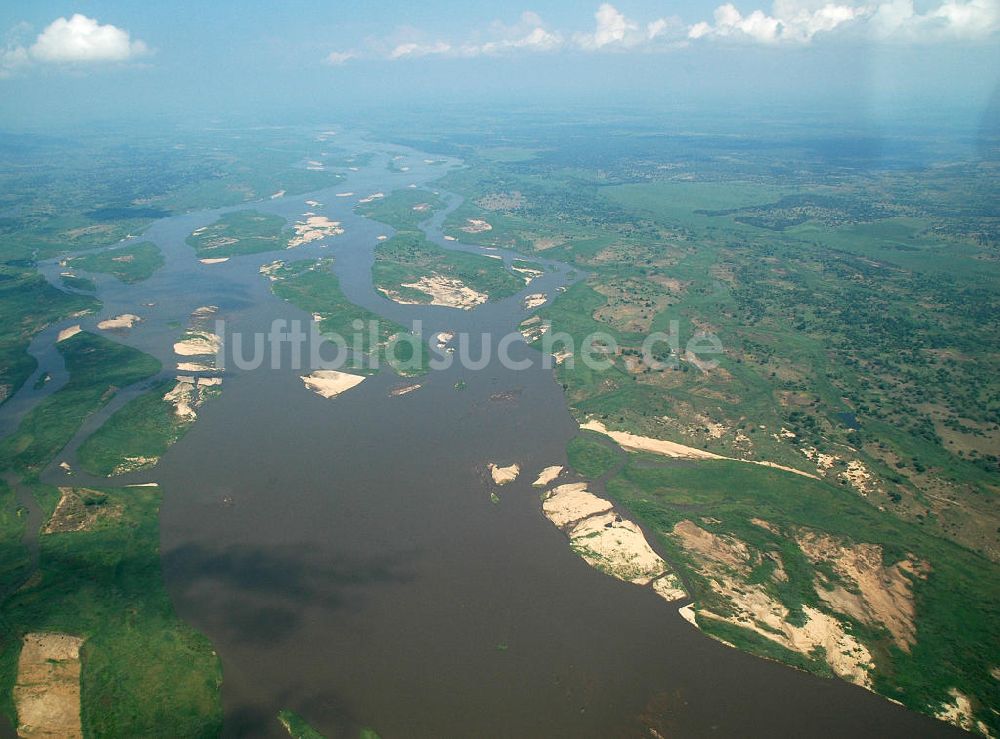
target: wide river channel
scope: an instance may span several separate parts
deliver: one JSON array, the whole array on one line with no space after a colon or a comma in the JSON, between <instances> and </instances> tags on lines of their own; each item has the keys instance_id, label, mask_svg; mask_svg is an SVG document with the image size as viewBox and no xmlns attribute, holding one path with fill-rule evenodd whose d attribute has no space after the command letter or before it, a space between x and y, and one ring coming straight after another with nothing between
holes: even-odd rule
<instances>
[{"instance_id":1,"label":"wide river channel","mask_svg":"<svg viewBox=\"0 0 1000 739\"><path fill-rule=\"evenodd\" d=\"M340 132L337 147L374 155L333 189L259 202L251 207L298 221L308 211L342 222L346 233L288 251L237 257L221 264L201 265L184 238L230 209L206 211L158 220L139 238L157 243L167 262L150 280L131 286L97 275L102 312L81 322L86 330L113 314L136 313L144 321L117 339L162 359L168 377L178 362L171 349L195 308L214 304L227 332L268 332L275 318L307 324L311 316L274 296L259 267L276 259L331 258L349 300L404 325L420 319L426 340L439 331L470 332L477 340L488 333L493 357L484 368L432 371L419 390L397 397L389 391L407 382L386 369L334 399L308 391L290 361L248 370L227 366L221 397L203 406L191 431L150 472L126 474L113 484L157 482L165 492L160 519L165 580L179 615L210 638L222 659L226 736L287 737L275 714L291 708L328 736L352 736L368 725L386 739L405 737L847 736L862 737L958 735L958 731L839 680L825 680L739 652L704 636L655 593L603 575L572 552L565 536L542 515L539 492L530 484L545 465L565 464L565 444L578 431L551 370L542 368L539 354L519 342L511 353L536 360L530 370L506 369L496 358L496 343L530 314L521 304L524 293L556 293L579 277L570 267L541 260L548 271L520 295L465 311L444 307L394 304L372 288L371 268L377 237L393 230L352 212L359 197L415 185L437 191L433 181L462 163ZM53 380L37 391L32 377L0 414L6 432L31 405L66 381L54 337L71 320L39 335L30 349ZM487 463L519 463L523 474L492 499ZM59 458L75 466L74 447L139 388L131 388L88 423ZM483 251L442 237L440 212L423 227L429 238L447 248ZM51 484L105 484L77 473L70 479L54 464L43 476ZM51 262L42 269L58 287L60 266ZM440 192L453 209L459 198ZM509 263L514 254L493 250Z\"/></svg>"}]
</instances>

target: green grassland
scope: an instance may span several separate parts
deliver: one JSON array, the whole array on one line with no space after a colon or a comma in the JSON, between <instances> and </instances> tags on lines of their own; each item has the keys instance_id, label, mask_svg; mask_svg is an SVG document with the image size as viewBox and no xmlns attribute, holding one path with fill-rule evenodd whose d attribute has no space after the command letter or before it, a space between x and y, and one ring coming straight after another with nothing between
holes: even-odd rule
<instances>
[{"instance_id":1,"label":"green grassland","mask_svg":"<svg viewBox=\"0 0 1000 739\"><path fill-rule=\"evenodd\" d=\"M501 261L474 254L447 250L432 243L419 232L404 231L376 246L373 281L376 288L398 294L406 300L421 303L428 303L432 300L426 293L402 285L419 281L423 277L438 275L459 280L465 285L494 299L501 299L515 294L523 288L524 282L506 269Z\"/></svg>"},{"instance_id":2,"label":"green grassland","mask_svg":"<svg viewBox=\"0 0 1000 739\"><path fill-rule=\"evenodd\" d=\"M995 316L1000 308L1000 271L988 257L983 227L971 226L987 206L979 196L968 195L979 210L949 201L962 218L948 220L928 192L950 193L974 183L976 175L934 173L934 189L923 188L907 174L884 175L873 185L862 179L833 187L810 182L802 196L755 171L753 177L714 169L706 180L669 181L654 173L638 185L608 165L604 177L536 161L514 165L480 161L476 166L449 174L441 184L467 197L448 223L457 228L468 218L485 218L494 228L462 239L509 246L578 264L590 275L539 313L577 341L597 330L612 334L622 351L607 371L561 365L556 373L578 418L594 413L614 427L668 439L731 456L765 459L815 472L802 450L809 447L840 458L828 475L836 479L850 459L859 460L879 480L868 492L869 500L979 551L1000 555L995 497L1000 488L1000 393L992 381L997 359L987 348L1000 342ZM677 320L682 353L674 369L656 370L633 361L649 331L665 331ZM703 372L684 359L683 346L699 329L717 334L725 350L717 371Z\"/></svg>"},{"instance_id":3,"label":"green grassland","mask_svg":"<svg viewBox=\"0 0 1000 739\"><path fill-rule=\"evenodd\" d=\"M63 632L86 638L81 654L81 718L86 736L162 736L166 727L170 736L187 737L217 736L221 728L220 664L208 641L178 619L162 584L159 557L158 509L161 495L155 488L127 489L102 489L88 494L89 505L102 511L88 530L41 534L39 571L4 604L0 617L0 689L4 697L2 708L15 725L10 695L14 682L20 641L25 633L41 631ZM57 492L50 488L35 491L49 517L59 496Z\"/></svg>"},{"instance_id":4,"label":"green grassland","mask_svg":"<svg viewBox=\"0 0 1000 739\"><path fill-rule=\"evenodd\" d=\"M359 214L388 225L399 231L415 230L420 223L428 219L434 212L444 206L443 200L426 190L407 188L391 192L387 197L360 204L355 209Z\"/></svg>"},{"instance_id":5,"label":"green grassland","mask_svg":"<svg viewBox=\"0 0 1000 739\"><path fill-rule=\"evenodd\" d=\"M282 725L293 739L324 739L324 735L319 732L309 725L305 719L293 711L286 709L282 709L278 715L278 719Z\"/></svg>"},{"instance_id":6,"label":"green grassland","mask_svg":"<svg viewBox=\"0 0 1000 739\"><path fill-rule=\"evenodd\" d=\"M6 481L0 479L0 584L0 594L5 594L8 588L21 580L29 564L28 552L21 543L26 523L26 511L18 504L14 491Z\"/></svg>"},{"instance_id":7,"label":"green grassland","mask_svg":"<svg viewBox=\"0 0 1000 739\"><path fill-rule=\"evenodd\" d=\"M156 462L193 424L194 418L177 416L173 404L163 399L165 395L176 387L177 380L167 380L156 385L148 391L130 401L112 415L78 447L76 457L81 467L91 474L109 477L124 471L133 471L154 466ZM207 394L222 392L217 386L199 389L202 402Z\"/></svg>"},{"instance_id":8,"label":"green grassland","mask_svg":"<svg viewBox=\"0 0 1000 739\"><path fill-rule=\"evenodd\" d=\"M735 536L756 552L781 554L788 581L769 581L774 594L795 615L803 605L828 610L815 591L816 571L789 535L775 533L751 522L761 518L784 532L805 528L823 531L853 542L881 545L887 565L911 554L931 564L927 579L913 578L916 607L916 643L909 653L898 648L886 632L854 621L851 632L869 647L876 660L875 689L919 711L930 712L949 699L948 690L954 687L973 697L979 717L995 731L1000 723L988 707L996 704L995 655L983 646L1000 643L1000 581L980 576L991 564L976 554L866 504L829 483L802 479L785 473L729 461L667 462L648 456L631 455L624 466L607 484L608 493L653 530L659 545L686 581L699 608L717 603L711 584L698 574L685 551L668 534L677 522L688 519L715 533ZM698 624L746 650L792 663L820 674L830 674L824 661L780 654L782 648L744 629L702 617Z\"/></svg>"},{"instance_id":9,"label":"green grassland","mask_svg":"<svg viewBox=\"0 0 1000 739\"><path fill-rule=\"evenodd\" d=\"M0 463L3 469L13 469L23 474L37 473L58 454L89 415L106 404L117 390L153 376L162 368L159 361L142 352L87 332L81 332L58 344L70 376L66 385L40 402L25 416L16 432L0 441Z\"/></svg>"},{"instance_id":10,"label":"green grassland","mask_svg":"<svg viewBox=\"0 0 1000 739\"><path fill-rule=\"evenodd\" d=\"M72 139L24 135L0 151L0 307L0 403L19 389L37 366L26 350L33 337L51 324L100 308L97 299L51 286L37 271L36 260L61 257L73 271L106 272L127 283L147 279L163 262L154 246L145 243L73 257L76 252L111 246L159 219L176 213L253 202L285 189L289 196L328 187L342 178L335 172L308 171L299 164L328 148L310 130L263 131L151 134L142 129L128 132L131 145L123 147L121 133L86 133ZM86 736L217 736L221 730L220 664L207 640L177 620L162 585L158 548L159 492L152 489L104 490L87 494L87 507L108 511L91 530L41 535L39 569L28 578L29 553L21 543L26 517L7 481L0 483L0 579L10 584L28 580L0 606L0 709L15 723L12 691L21 637L28 631L56 630L87 637L82 654L82 721ZM32 408L15 432L0 442L0 467L22 481L49 518L60 496L57 489L34 482L36 474L51 462L91 413L106 404L116 390L154 375L160 368L155 359L99 336L83 332L57 345L71 375L68 384ZM124 452L157 450L175 432L155 398L160 386L119 412L87 445L98 468ZM69 288L90 290L83 277L62 283Z\"/></svg>"},{"instance_id":11,"label":"green grassland","mask_svg":"<svg viewBox=\"0 0 1000 739\"><path fill-rule=\"evenodd\" d=\"M293 739L323 739L324 735L315 729L300 715L288 709L282 709L278 715L278 719L282 725ZM379 739L378 733L370 728L362 728L357 734L358 739Z\"/></svg>"},{"instance_id":12,"label":"green grassland","mask_svg":"<svg viewBox=\"0 0 1000 739\"><path fill-rule=\"evenodd\" d=\"M17 264L0 264L0 402L14 394L34 371L37 365L35 359L26 352L33 336L47 326L76 313L94 311L100 306L93 298L65 293L53 287L33 269Z\"/></svg>"},{"instance_id":13,"label":"green grassland","mask_svg":"<svg viewBox=\"0 0 1000 739\"><path fill-rule=\"evenodd\" d=\"M164 260L159 248L151 242L142 242L122 248L104 251L72 258L68 262L69 266L88 272L109 274L128 285L146 280L158 269L163 266Z\"/></svg>"},{"instance_id":14,"label":"green grassland","mask_svg":"<svg viewBox=\"0 0 1000 739\"><path fill-rule=\"evenodd\" d=\"M69 289L83 292L94 293L97 289L96 285L91 279L74 275L61 275L60 280L61 284Z\"/></svg>"},{"instance_id":15,"label":"green grassland","mask_svg":"<svg viewBox=\"0 0 1000 739\"><path fill-rule=\"evenodd\" d=\"M931 564L928 578L915 581L917 640L909 653L898 648L882 630L854 622L851 630L876 656L875 689L921 712L934 713L953 687L971 696L978 716L995 732L1000 701L992 674L1000 603L996 576L1000 550L1000 392L996 382L1000 285L992 185L974 165L876 170L832 176L828 167L791 147L751 149L730 144L623 136L598 143L589 137L556 141L532 130L522 139L538 156L518 163L490 159L488 134L459 152L472 166L449 173L439 184L466 199L444 224L448 233L472 243L502 246L575 264L588 275L537 313L552 328L533 345L556 352L564 347L553 335L568 334L578 351L584 337L601 331L619 347L603 370L567 361L554 367L575 418L597 417L611 428L666 439L740 459L767 460L823 476L816 481L737 462L671 462L629 454L623 468L606 445L583 433L567 449L571 467L590 479L612 474L607 491L657 535L659 546L680 569L699 607L725 609L720 596L668 533L680 519L738 538L756 552L781 552L789 581L768 586L796 620L804 605L825 608L816 593L815 570L790 536L776 536L750 521L762 517L785 531L807 528L882 547L888 563L912 554ZM717 620L699 618L702 628L743 649L827 676L826 660L789 651L754 633ZM703 371L683 353L687 340L702 330L718 336L723 348L716 369ZM653 331L669 332L676 320L680 356L660 345L656 360L674 359L661 369L640 361L640 342ZM847 476L847 467L858 463L872 475L866 487ZM485 219L493 229L471 234L462 230L468 219ZM818 470L815 453L830 455L830 467ZM768 577L761 567L750 576L757 584ZM781 162L799 162L795 172Z\"/></svg>"},{"instance_id":16,"label":"green grassland","mask_svg":"<svg viewBox=\"0 0 1000 739\"><path fill-rule=\"evenodd\" d=\"M305 311L321 317L319 327L323 334L343 337L351 350L355 348L354 336L360 335L358 346L363 354L370 355L380 363L386 360L399 374L412 375L425 373L428 358L425 342L393 341L397 337L407 337L411 334L405 327L381 317L350 302L343 293L338 279L331 269L332 259L302 260L286 264L273 273L272 290L276 296L290 302ZM414 356L413 343L418 343L418 356ZM368 328L377 324L377 331L372 334ZM362 331L358 331L357 321L361 321Z\"/></svg>"},{"instance_id":17,"label":"green grassland","mask_svg":"<svg viewBox=\"0 0 1000 739\"><path fill-rule=\"evenodd\" d=\"M214 223L190 235L185 241L195 249L198 258L221 258L272 251L286 248L289 236L285 228L285 220L279 216L260 213L253 210L231 212L222 216Z\"/></svg>"},{"instance_id":18,"label":"green grassland","mask_svg":"<svg viewBox=\"0 0 1000 739\"><path fill-rule=\"evenodd\" d=\"M620 453L612 444L608 444L603 436L585 430L569 441L567 448L567 454L569 463L573 470L581 475L590 479L595 480L603 476L619 465Z\"/></svg>"}]
</instances>

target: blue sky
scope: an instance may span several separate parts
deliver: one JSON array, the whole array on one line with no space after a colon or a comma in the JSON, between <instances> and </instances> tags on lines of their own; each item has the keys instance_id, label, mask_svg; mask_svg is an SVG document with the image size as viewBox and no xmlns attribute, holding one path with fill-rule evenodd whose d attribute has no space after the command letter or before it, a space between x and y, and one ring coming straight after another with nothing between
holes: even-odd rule
<instances>
[{"instance_id":1,"label":"blue sky","mask_svg":"<svg viewBox=\"0 0 1000 739\"><path fill-rule=\"evenodd\" d=\"M278 2L50 2L35 0L29 4L4 3L0 8L0 127L146 114L171 116L312 111L340 106L422 102L449 105L572 100L608 105L618 102L850 106L884 112L931 106L983 110L998 93L1000 0L770 0L687 2L622 1L611 3L526 0L517 5L448 0L345 2L306 0Z\"/></svg>"}]
</instances>

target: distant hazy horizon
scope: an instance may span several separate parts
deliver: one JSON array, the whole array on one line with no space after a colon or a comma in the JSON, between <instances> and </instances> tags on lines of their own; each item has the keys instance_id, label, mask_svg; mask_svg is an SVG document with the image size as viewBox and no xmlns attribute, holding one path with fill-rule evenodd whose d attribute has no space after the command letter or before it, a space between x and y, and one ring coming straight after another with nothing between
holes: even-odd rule
<instances>
[{"instance_id":1,"label":"distant hazy horizon","mask_svg":"<svg viewBox=\"0 0 1000 739\"><path fill-rule=\"evenodd\" d=\"M609 107L672 111L733 111L778 117L786 108L864 125L947 120L950 125L970 129L995 127L998 93L1000 6L999 0L858 4L850 0L719 3L620 2L602 5L547 1L503 9L439 0L419 4L289 2L273 7L214 2L210 8L184 1L149 7L120 2L90 2L78 8L54 1L0 7L0 129L57 129L109 122L254 120L266 123L360 118L372 111L484 109L539 105L589 109Z\"/></svg>"}]
</instances>

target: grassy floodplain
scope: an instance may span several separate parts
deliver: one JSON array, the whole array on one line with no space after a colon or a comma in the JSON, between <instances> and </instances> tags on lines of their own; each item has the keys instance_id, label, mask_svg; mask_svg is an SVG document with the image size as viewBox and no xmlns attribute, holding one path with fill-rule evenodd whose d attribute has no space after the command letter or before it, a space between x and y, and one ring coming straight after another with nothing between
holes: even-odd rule
<instances>
[{"instance_id":1,"label":"grassy floodplain","mask_svg":"<svg viewBox=\"0 0 1000 739\"><path fill-rule=\"evenodd\" d=\"M442 208L444 204L442 200L431 192L425 190L407 188L389 193L386 197L359 204L356 208L356 212L371 219L384 223L399 231L415 230L419 224L432 216L434 212Z\"/></svg>"},{"instance_id":2,"label":"grassy floodplain","mask_svg":"<svg viewBox=\"0 0 1000 739\"><path fill-rule=\"evenodd\" d=\"M0 707L16 725L11 693L15 678L20 641L25 633L43 631L66 633L86 638L81 655L81 718L86 736L159 736L167 725L172 736L203 737L216 736L221 729L220 664L208 640L178 620L162 584L159 557L158 509L162 493L156 488L103 489L83 491L89 522L83 529L41 534L39 570L4 603L0 621L4 626L0 644ZM34 484L32 492L42 505L45 521L49 521L61 496L57 489Z\"/></svg>"},{"instance_id":3,"label":"grassy floodplain","mask_svg":"<svg viewBox=\"0 0 1000 739\"><path fill-rule=\"evenodd\" d=\"M654 531L660 545L688 584L698 612L728 613L732 603L718 593L706 575L702 555L685 548L673 531L678 522L689 520L719 536L744 543L754 563L747 581L761 585L796 618L804 606L825 610L848 622L852 632L875 656L874 689L921 712L947 699L949 690L957 689L983 707L991 704L994 689L993 656L982 645L999 643L1000 629L996 616L1000 595L996 580L983 581L979 574L988 565L980 556L873 507L825 482L806 480L778 471L729 461L663 462L653 457L629 455L627 462L608 482L607 489L614 499L632 511ZM903 650L885 628L831 608L820 595L840 582L830 563L810 561L795 538L803 531L820 531L848 542L874 544L880 548L886 566L912 556L928 564L927 576L912 578L917 643ZM741 648L826 676L831 672L822 655L802 655L737 625L699 615L699 625L706 631ZM784 577L775 577L776 563L780 564Z\"/></svg>"},{"instance_id":4,"label":"grassy floodplain","mask_svg":"<svg viewBox=\"0 0 1000 739\"><path fill-rule=\"evenodd\" d=\"M399 131L399 141L462 157L470 166L448 173L439 183L465 200L445 221L445 233L469 242L577 264L588 275L538 312L552 332L570 334L578 348L586 335L604 331L617 345L605 370L564 362L554 368L575 418L733 458L777 463L813 475L814 479L736 461L669 461L646 455L614 455L589 432L574 439L567 450L571 465L590 479L608 475L607 492L651 530L690 586L699 627L743 649L827 676L838 655L790 650L758 623L725 621L743 608L730 597L739 590L762 593L793 629L812 613L829 618L872 654L871 687L921 712L939 714L960 692L973 706L963 725L996 733L997 694L983 646L997 643L999 520L995 503L1000 487L1000 400L995 381L1000 279L996 260L995 187L986 168L947 153L942 140L882 159L845 149L837 136L789 137L665 134L628 129L601 132L570 126L548 133L530 125L508 135L508 146L532 153L530 157L496 158L490 132L470 122L460 145L430 131L423 140ZM902 620L912 606L912 633L898 634L857 604L863 589L841 570L860 562L900 578ZM716 335L724 348L713 370L704 369L704 356L686 354L685 343L701 331ZM668 366L650 366L638 351L645 336L676 326L680 352L661 345L654 357ZM693 549L695 532L740 554L726 570ZM542 349L545 340L533 323L523 331Z\"/></svg>"},{"instance_id":5,"label":"grassy floodplain","mask_svg":"<svg viewBox=\"0 0 1000 739\"><path fill-rule=\"evenodd\" d=\"M446 250L432 243L419 232L403 231L377 245L373 270L373 280L376 288L398 296L407 302L430 303L433 298L426 292L409 286L426 278L441 277L459 281L465 286L492 299L500 299L516 294L524 287L523 281L508 271L501 261L474 254Z\"/></svg>"},{"instance_id":6,"label":"grassy floodplain","mask_svg":"<svg viewBox=\"0 0 1000 739\"><path fill-rule=\"evenodd\" d=\"M285 220L279 216L261 213L253 210L244 210L223 215L214 223L196 231L187 238L187 243L194 248L198 258L223 258L279 250L287 247L289 235L285 228Z\"/></svg>"},{"instance_id":7,"label":"grassy floodplain","mask_svg":"<svg viewBox=\"0 0 1000 739\"><path fill-rule=\"evenodd\" d=\"M356 321L360 321L363 328L358 346L362 354L376 356L379 362L386 362L402 375L423 374L428 359L426 341L419 342L419 354L415 360L411 342L393 340L411 333L404 327L381 317L350 302L343 293L338 278L332 271L332 259L302 260L282 265L270 273L273 294L320 318L319 327L322 333L340 336L346 340L350 349L354 349L354 337L358 333ZM374 336L369 333L368 326L378 325Z\"/></svg>"},{"instance_id":8,"label":"grassy floodplain","mask_svg":"<svg viewBox=\"0 0 1000 739\"><path fill-rule=\"evenodd\" d=\"M74 314L94 311L101 305L91 297L66 293L52 286L38 273L23 264L8 264L0 265L0 402L4 401L18 390L37 367L36 360L26 352L32 337L47 326Z\"/></svg>"},{"instance_id":9,"label":"grassy floodplain","mask_svg":"<svg viewBox=\"0 0 1000 739\"><path fill-rule=\"evenodd\" d=\"M109 274L126 284L138 283L150 278L164 263L162 254L157 246L150 242L142 242L119 249L109 250L73 258L67 261L69 266L88 272Z\"/></svg>"},{"instance_id":10,"label":"grassy floodplain","mask_svg":"<svg viewBox=\"0 0 1000 739\"><path fill-rule=\"evenodd\" d=\"M159 382L151 389L130 401L115 413L98 429L81 444L77 451L77 459L81 467L91 474L108 477L154 466L165 452L186 433L195 421L194 415L179 415L175 404L164 397L178 388L178 379ZM196 391L198 404L221 392L221 386L202 387Z\"/></svg>"},{"instance_id":11,"label":"grassy floodplain","mask_svg":"<svg viewBox=\"0 0 1000 739\"><path fill-rule=\"evenodd\" d=\"M116 390L146 379L156 374L161 368L159 361L142 352L88 332L81 332L59 343L59 349L65 360L70 377L66 385L40 402L25 416L16 432L0 441L0 458L5 469L12 469L22 474L35 474L51 461L69 441L86 418L108 402Z\"/></svg>"}]
</instances>

